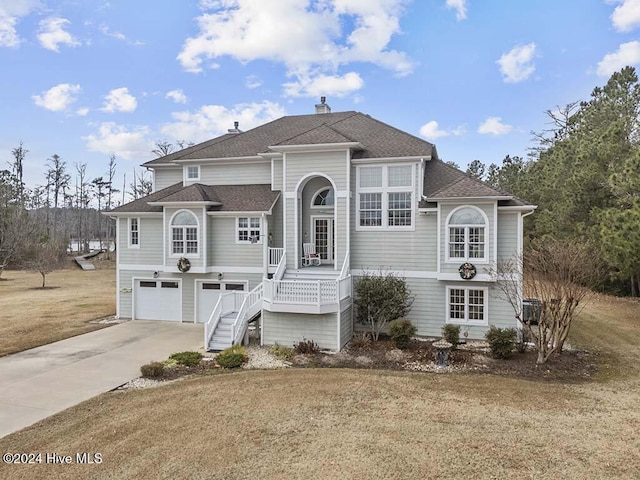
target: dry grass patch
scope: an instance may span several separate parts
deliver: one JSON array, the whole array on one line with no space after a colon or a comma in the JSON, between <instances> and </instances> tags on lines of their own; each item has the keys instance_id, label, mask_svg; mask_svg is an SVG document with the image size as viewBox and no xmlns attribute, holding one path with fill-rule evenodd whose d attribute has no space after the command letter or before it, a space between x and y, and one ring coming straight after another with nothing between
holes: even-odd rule
<instances>
[{"instance_id":1,"label":"dry grass patch","mask_svg":"<svg viewBox=\"0 0 640 480\"><path fill-rule=\"evenodd\" d=\"M4 271L0 284L0 356L46 344L104 327L104 325L87 323L91 320L115 314L115 268L100 268L94 271L84 271L78 268L70 268L54 272L47 276L47 285L54 288L40 289L41 277L38 273L21 271Z\"/></svg>"},{"instance_id":2,"label":"dry grass patch","mask_svg":"<svg viewBox=\"0 0 640 480\"><path fill-rule=\"evenodd\" d=\"M0 465L0 478L50 478L54 471L56 478L192 478L223 479L234 478L289 479L328 478L452 478L633 478L640 474L639 450L629 443L636 440L640 415L633 401L596 403L574 391L574 387L479 375L448 375L352 370L298 370L252 371L187 380L154 389L108 393L0 440L1 451L58 452L62 454L101 452L104 464L83 466Z\"/></svg>"}]
</instances>

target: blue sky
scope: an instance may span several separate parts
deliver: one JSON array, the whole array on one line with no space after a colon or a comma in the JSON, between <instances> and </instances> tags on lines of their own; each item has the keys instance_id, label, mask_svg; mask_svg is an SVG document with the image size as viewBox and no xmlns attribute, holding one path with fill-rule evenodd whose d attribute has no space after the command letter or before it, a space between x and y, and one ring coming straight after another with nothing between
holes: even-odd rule
<instances>
[{"instance_id":1,"label":"blue sky","mask_svg":"<svg viewBox=\"0 0 640 480\"><path fill-rule=\"evenodd\" d=\"M435 143L442 158L465 166L474 159L498 163L508 154L524 156L533 144L530 132L546 128L545 111L588 97L594 87L605 83L610 74L626 65L640 66L640 0L547 0L525 1L493 0L131 0L0 0L0 154L0 164L11 161L11 150L22 140L29 151L25 163L25 179L30 187L43 182L46 159L58 153L72 170L75 163L86 162L90 178L106 174L109 154L117 156L119 184L126 171L129 184L134 166L155 157L150 151L157 140L199 142L226 132L238 120L243 131L286 114L309 114L323 94L334 111L357 110Z\"/></svg>"}]
</instances>

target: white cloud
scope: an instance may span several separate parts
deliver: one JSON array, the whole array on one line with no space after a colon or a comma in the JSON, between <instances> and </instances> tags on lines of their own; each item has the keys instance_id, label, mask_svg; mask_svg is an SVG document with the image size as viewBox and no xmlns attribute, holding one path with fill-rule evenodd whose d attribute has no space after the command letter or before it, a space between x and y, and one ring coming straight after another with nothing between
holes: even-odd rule
<instances>
[{"instance_id":1,"label":"white cloud","mask_svg":"<svg viewBox=\"0 0 640 480\"><path fill-rule=\"evenodd\" d=\"M617 30L623 32L628 32L639 26L640 26L640 0L616 0L620 5L617 6L611 16L612 23Z\"/></svg>"},{"instance_id":2,"label":"white cloud","mask_svg":"<svg viewBox=\"0 0 640 480\"><path fill-rule=\"evenodd\" d=\"M245 78L245 84L246 88L253 89L257 88L261 86L263 82L257 76L253 75L250 75Z\"/></svg>"},{"instance_id":3,"label":"white cloud","mask_svg":"<svg viewBox=\"0 0 640 480\"><path fill-rule=\"evenodd\" d=\"M37 37L42 47L55 52L59 52L59 45L66 45L72 47L79 46L80 42L64 29L70 23L67 19L55 17L50 17L39 21L39 32Z\"/></svg>"},{"instance_id":4,"label":"white cloud","mask_svg":"<svg viewBox=\"0 0 640 480\"><path fill-rule=\"evenodd\" d=\"M195 142L199 142L210 139L215 135L226 133L228 129L233 127L235 121L239 121L239 128L244 131L286 115L284 108L278 104L267 101L256 103L239 104L229 109L220 105L205 105L195 112L186 111L172 113L175 122L164 125L161 129L162 134L177 140L185 140Z\"/></svg>"},{"instance_id":5,"label":"white cloud","mask_svg":"<svg viewBox=\"0 0 640 480\"><path fill-rule=\"evenodd\" d=\"M337 76L336 72L338 68L351 62L368 62L390 70L401 76L412 72L414 65L405 53L387 48L392 36L400 33L399 20L406 0L320 0L313 2L294 0L222 0L215 2L207 0L200 7L211 10L197 18L199 34L186 40L177 58L185 69L192 72L201 72L204 63L227 55L243 63L261 59L285 64L289 76L297 77L300 82L308 82L311 75ZM349 26L351 30L342 32L345 26Z\"/></svg>"},{"instance_id":6,"label":"white cloud","mask_svg":"<svg viewBox=\"0 0 640 480\"><path fill-rule=\"evenodd\" d=\"M86 107L82 107L76 110L76 114L79 116L85 116L89 113L90 109Z\"/></svg>"},{"instance_id":7,"label":"white cloud","mask_svg":"<svg viewBox=\"0 0 640 480\"><path fill-rule=\"evenodd\" d=\"M181 89L176 89L166 93L165 98L171 99L172 100L176 103L186 104L188 100L187 96L184 93Z\"/></svg>"},{"instance_id":8,"label":"white cloud","mask_svg":"<svg viewBox=\"0 0 640 480\"><path fill-rule=\"evenodd\" d=\"M450 131L444 130L439 130L439 124L437 121L433 120L428 122L420 128L419 133L424 137L431 140L435 140L438 138L452 135L457 136L465 135L466 131L463 124L454 129Z\"/></svg>"},{"instance_id":9,"label":"white cloud","mask_svg":"<svg viewBox=\"0 0 640 480\"><path fill-rule=\"evenodd\" d=\"M503 80L507 83L517 83L525 80L531 76L535 70L535 66L533 60L535 53L536 46L533 42L526 45L518 45L513 48L507 53L503 54L496 63L500 66L500 70L504 77Z\"/></svg>"},{"instance_id":10,"label":"white cloud","mask_svg":"<svg viewBox=\"0 0 640 480\"><path fill-rule=\"evenodd\" d=\"M19 18L27 15L40 6L40 0L0 0L0 47L17 47L21 43L16 28Z\"/></svg>"},{"instance_id":11,"label":"white cloud","mask_svg":"<svg viewBox=\"0 0 640 480\"><path fill-rule=\"evenodd\" d=\"M478 127L478 133L483 134L490 134L496 136L507 134L511 132L512 126L507 124L503 124L500 117L489 117Z\"/></svg>"},{"instance_id":12,"label":"white cloud","mask_svg":"<svg viewBox=\"0 0 640 480\"><path fill-rule=\"evenodd\" d=\"M147 126L138 127L131 129L113 122L105 122L100 124L98 131L83 138L87 143L88 150L107 154L114 154L119 157L130 160L137 159L145 159L151 156L151 151L153 148L153 143L148 138L150 132Z\"/></svg>"},{"instance_id":13,"label":"white cloud","mask_svg":"<svg viewBox=\"0 0 640 480\"><path fill-rule=\"evenodd\" d=\"M105 101L101 110L107 112L113 113L114 112L132 112L136 110L137 106L137 101L135 97L131 95L126 87L112 89L105 97Z\"/></svg>"},{"instance_id":14,"label":"white cloud","mask_svg":"<svg viewBox=\"0 0 640 480\"><path fill-rule=\"evenodd\" d=\"M605 76L609 76L615 72L626 66L634 66L640 64L640 41L633 41L619 45L618 51L605 55L603 59L598 63L597 70L598 75Z\"/></svg>"},{"instance_id":15,"label":"white cloud","mask_svg":"<svg viewBox=\"0 0 640 480\"><path fill-rule=\"evenodd\" d=\"M297 81L289 82L283 84L285 96L296 97L306 96L317 97L324 95L339 97L343 97L362 88L364 82L358 73L354 72L350 72L342 76L320 74L317 76L310 76L304 75L299 76Z\"/></svg>"},{"instance_id":16,"label":"white cloud","mask_svg":"<svg viewBox=\"0 0 640 480\"><path fill-rule=\"evenodd\" d=\"M33 95L32 98L36 105L51 111L63 111L77 100L76 95L80 93L81 89L80 85L74 85L65 83L54 86L40 95Z\"/></svg>"},{"instance_id":17,"label":"white cloud","mask_svg":"<svg viewBox=\"0 0 640 480\"><path fill-rule=\"evenodd\" d=\"M99 28L102 33L107 36L120 40L126 40L126 36L122 33L117 31L112 31L107 25L103 24L99 27Z\"/></svg>"},{"instance_id":18,"label":"white cloud","mask_svg":"<svg viewBox=\"0 0 640 480\"><path fill-rule=\"evenodd\" d=\"M456 19L459 21L463 20L467 18L467 0L446 0L446 7L449 9L454 9L456 12Z\"/></svg>"}]
</instances>

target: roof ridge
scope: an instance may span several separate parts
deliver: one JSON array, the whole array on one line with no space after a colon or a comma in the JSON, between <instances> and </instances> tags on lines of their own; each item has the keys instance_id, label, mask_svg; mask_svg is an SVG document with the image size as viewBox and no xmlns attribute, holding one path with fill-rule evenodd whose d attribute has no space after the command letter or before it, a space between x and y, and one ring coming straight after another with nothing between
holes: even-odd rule
<instances>
[{"instance_id":1,"label":"roof ridge","mask_svg":"<svg viewBox=\"0 0 640 480\"><path fill-rule=\"evenodd\" d=\"M404 135L414 138L431 146L432 148L436 145L408 132L402 130L394 126L380 120L367 114L364 114L360 112L356 112L356 113L365 117L386 127L394 130ZM335 123L340 123L339 121ZM347 117L350 118L352 117ZM348 119L343 119L346 120Z\"/></svg>"},{"instance_id":2,"label":"roof ridge","mask_svg":"<svg viewBox=\"0 0 640 480\"><path fill-rule=\"evenodd\" d=\"M493 190L497 193L507 196L516 197L509 192L504 191L496 188L491 185L487 182L472 175L467 172L461 170L439 159L437 160L450 169L451 169L471 180ZM447 188L460 182L464 178L460 178L445 188Z\"/></svg>"}]
</instances>

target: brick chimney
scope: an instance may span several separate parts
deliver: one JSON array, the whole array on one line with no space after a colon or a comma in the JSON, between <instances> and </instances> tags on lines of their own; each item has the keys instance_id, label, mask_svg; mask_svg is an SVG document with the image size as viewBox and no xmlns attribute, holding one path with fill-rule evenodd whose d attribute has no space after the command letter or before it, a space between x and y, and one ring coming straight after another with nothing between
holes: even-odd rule
<instances>
[{"instance_id":1,"label":"brick chimney","mask_svg":"<svg viewBox=\"0 0 640 480\"><path fill-rule=\"evenodd\" d=\"M326 98L327 97L323 96L320 99L321 104L316 104L315 107L315 114L331 113L331 109L329 105L327 104L326 103Z\"/></svg>"}]
</instances>

